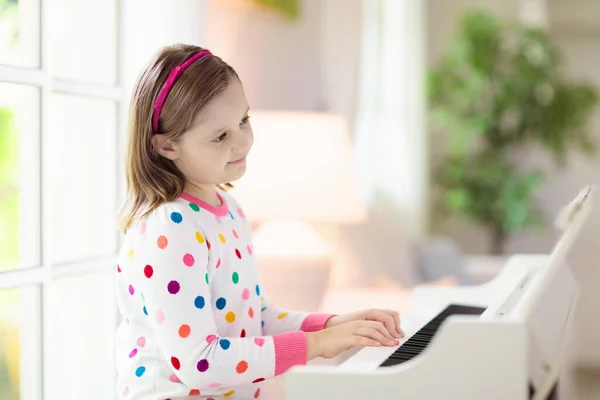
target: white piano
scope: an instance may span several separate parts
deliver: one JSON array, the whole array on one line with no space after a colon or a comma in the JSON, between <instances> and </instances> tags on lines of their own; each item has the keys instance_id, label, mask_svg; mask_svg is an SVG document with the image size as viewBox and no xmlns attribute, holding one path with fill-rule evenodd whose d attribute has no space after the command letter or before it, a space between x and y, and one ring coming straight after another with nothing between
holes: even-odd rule
<instances>
[{"instance_id":1,"label":"white piano","mask_svg":"<svg viewBox=\"0 0 600 400\"><path fill-rule=\"evenodd\" d=\"M397 347L364 347L339 366L311 365L292 368L284 377L286 400L359 399L426 399L544 400L555 398L559 372L564 359L579 295L579 287L567 263L567 256L590 212L594 187L587 187L558 215L556 224L563 232L550 254L512 256L497 277L483 285L468 287L415 287L411 314L402 317L402 325L406 335ZM381 308L391 308L393 304L380 304Z\"/></svg>"}]
</instances>

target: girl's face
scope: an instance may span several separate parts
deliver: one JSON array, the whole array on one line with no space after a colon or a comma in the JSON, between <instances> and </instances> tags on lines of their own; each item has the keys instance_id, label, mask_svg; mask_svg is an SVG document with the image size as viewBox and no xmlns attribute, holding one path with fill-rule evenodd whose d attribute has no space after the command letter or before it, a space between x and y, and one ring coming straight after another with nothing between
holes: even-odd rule
<instances>
[{"instance_id":1,"label":"girl's face","mask_svg":"<svg viewBox=\"0 0 600 400\"><path fill-rule=\"evenodd\" d=\"M154 135L155 146L162 155L172 160L190 183L200 188L207 189L211 188L218 184L232 182L242 177L246 168L246 157L253 143L253 134L248 115L249 107L243 88L239 80L234 79L224 91L217 96L202 110L201 114L197 117L193 127L181 137L177 143L172 143L167 141L159 135Z\"/></svg>"}]
</instances>

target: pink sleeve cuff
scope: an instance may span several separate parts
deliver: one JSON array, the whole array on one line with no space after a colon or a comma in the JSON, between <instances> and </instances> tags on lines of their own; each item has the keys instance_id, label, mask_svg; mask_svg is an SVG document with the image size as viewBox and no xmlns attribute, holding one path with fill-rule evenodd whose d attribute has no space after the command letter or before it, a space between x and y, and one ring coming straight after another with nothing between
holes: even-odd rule
<instances>
[{"instance_id":1,"label":"pink sleeve cuff","mask_svg":"<svg viewBox=\"0 0 600 400\"><path fill-rule=\"evenodd\" d=\"M307 359L307 346L306 333L299 331L295 331L272 336L275 350L275 376L281 375L293 366L300 365L306 365Z\"/></svg>"},{"instance_id":2,"label":"pink sleeve cuff","mask_svg":"<svg viewBox=\"0 0 600 400\"><path fill-rule=\"evenodd\" d=\"M332 314L328 314L312 313L307 316L304 320L301 326L300 330L306 332L313 332L321 330L325 328L326 322L332 317L336 315Z\"/></svg>"}]
</instances>

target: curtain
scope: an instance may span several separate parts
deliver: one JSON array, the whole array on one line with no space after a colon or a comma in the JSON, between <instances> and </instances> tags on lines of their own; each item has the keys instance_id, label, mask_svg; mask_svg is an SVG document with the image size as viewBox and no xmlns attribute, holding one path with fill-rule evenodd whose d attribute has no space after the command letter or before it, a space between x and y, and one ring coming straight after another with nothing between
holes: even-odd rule
<instances>
[{"instance_id":1,"label":"curtain","mask_svg":"<svg viewBox=\"0 0 600 400\"><path fill-rule=\"evenodd\" d=\"M383 201L394 205L401 218L406 233L412 237L421 237L426 230L428 207L428 177L429 163L427 157L428 140L425 119L425 48L424 25L425 13L424 2L420 0L363 0L363 21L356 117L354 124L355 139L361 186L364 196L372 207Z\"/></svg>"}]
</instances>

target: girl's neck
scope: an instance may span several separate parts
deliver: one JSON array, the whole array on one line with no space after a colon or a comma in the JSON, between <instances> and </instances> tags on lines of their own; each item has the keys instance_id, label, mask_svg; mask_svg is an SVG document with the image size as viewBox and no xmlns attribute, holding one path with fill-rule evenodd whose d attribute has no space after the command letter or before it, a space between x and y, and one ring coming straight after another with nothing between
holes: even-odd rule
<instances>
[{"instance_id":1,"label":"girl's neck","mask_svg":"<svg viewBox=\"0 0 600 400\"><path fill-rule=\"evenodd\" d=\"M213 206L217 207L221 206L221 199L217 196L216 185L198 185L187 181L184 191L193 196L198 198L203 201Z\"/></svg>"}]
</instances>

